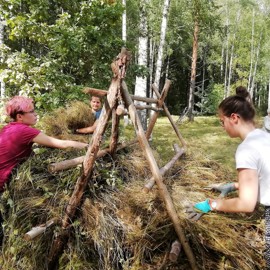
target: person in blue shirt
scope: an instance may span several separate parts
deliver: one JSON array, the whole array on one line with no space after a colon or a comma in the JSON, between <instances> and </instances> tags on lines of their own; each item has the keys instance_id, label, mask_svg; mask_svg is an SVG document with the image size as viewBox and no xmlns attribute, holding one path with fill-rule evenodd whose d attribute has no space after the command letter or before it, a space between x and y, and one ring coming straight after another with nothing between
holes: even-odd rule
<instances>
[{"instance_id":1,"label":"person in blue shirt","mask_svg":"<svg viewBox=\"0 0 270 270\"><path fill-rule=\"evenodd\" d=\"M91 109L91 110L95 117L95 121L93 125L88 127L77 129L76 130L77 133L86 134L92 134L95 130L97 126L98 120L101 114L102 109L101 107L102 105L100 97L96 96L92 96L90 101Z\"/></svg>"}]
</instances>

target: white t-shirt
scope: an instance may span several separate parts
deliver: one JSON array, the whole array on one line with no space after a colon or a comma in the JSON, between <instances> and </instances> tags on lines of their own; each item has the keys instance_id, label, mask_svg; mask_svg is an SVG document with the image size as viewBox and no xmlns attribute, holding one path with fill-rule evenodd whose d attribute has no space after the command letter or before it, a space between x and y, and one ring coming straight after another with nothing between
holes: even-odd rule
<instances>
[{"instance_id":1,"label":"white t-shirt","mask_svg":"<svg viewBox=\"0 0 270 270\"><path fill-rule=\"evenodd\" d=\"M235 156L236 164L236 169L245 168L258 170L257 171L259 179L259 193L258 200L261 204L265 205L270 206L270 134L263 131L259 129L255 129L254 131L250 132L243 142L238 146Z\"/></svg>"}]
</instances>

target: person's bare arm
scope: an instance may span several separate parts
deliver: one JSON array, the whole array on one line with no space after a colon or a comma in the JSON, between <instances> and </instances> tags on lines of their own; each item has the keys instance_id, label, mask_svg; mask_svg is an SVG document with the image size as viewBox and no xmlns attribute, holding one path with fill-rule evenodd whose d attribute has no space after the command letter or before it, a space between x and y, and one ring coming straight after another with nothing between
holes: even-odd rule
<instances>
[{"instance_id":1,"label":"person's bare arm","mask_svg":"<svg viewBox=\"0 0 270 270\"><path fill-rule=\"evenodd\" d=\"M86 127L85 128L77 129L76 130L77 133L85 134L94 133L95 130L97 126L98 120L96 120L92 126Z\"/></svg>"},{"instance_id":2,"label":"person's bare arm","mask_svg":"<svg viewBox=\"0 0 270 270\"><path fill-rule=\"evenodd\" d=\"M253 212L256 206L258 197L258 178L257 171L252 169L238 169L238 180L239 185L238 190L238 197L230 199L216 199L217 205L216 210L226 212Z\"/></svg>"},{"instance_id":3,"label":"person's bare arm","mask_svg":"<svg viewBox=\"0 0 270 270\"><path fill-rule=\"evenodd\" d=\"M51 137L41 132L33 139L33 142L41 145L54 148L65 149L71 147L81 149L87 147L88 145L89 144L70 140L62 140Z\"/></svg>"}]
</instances>

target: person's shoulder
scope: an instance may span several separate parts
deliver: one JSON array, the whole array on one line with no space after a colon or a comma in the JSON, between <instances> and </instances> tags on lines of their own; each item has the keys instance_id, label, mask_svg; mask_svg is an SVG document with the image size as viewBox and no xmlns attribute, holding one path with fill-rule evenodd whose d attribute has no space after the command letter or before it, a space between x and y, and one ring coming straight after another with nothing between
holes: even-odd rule
<instances>
[{"instance_id":1,"label":"person's shoulder","mask_svg":"<svg viewBox=\"0 0 270 270\"><path fill-rule=\"evenodd\" d=\"M10 127L16 131L18 132L29 133L36 133L36 134L40 133L40 130L36 128L23 123L13 122L11 124L10 122Z\"/></svg>"}]
</instances>

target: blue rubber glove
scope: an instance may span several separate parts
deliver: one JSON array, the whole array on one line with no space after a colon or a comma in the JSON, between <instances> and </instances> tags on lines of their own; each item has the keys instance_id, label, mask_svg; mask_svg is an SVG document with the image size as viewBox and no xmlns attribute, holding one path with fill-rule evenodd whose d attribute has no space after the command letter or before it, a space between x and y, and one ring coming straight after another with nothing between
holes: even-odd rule
<instances>
[{"instance_id":1,"label":"blue rubber glove","mask_svg":"<svg viewBox=\"0 0 270 270\"><path fill-rule=\"evenodd\" d=\"M205 189L210 189L212 190L221 192L219 196L220 197L224 197L229 193L236 190L235 185L234 183L228 183L224 184L223 183L219 184L216 184L210 185Z\"/></svg>"},{"instance_id":2,"label":"blue rubber glove","mask_svg":"<svg viewBox=\"0 0 270 270\"><path fill-rule=\"evenodd\" d=\"M205 199L207 200L200 202L193 205L191 204L186 207L186 211L188 214L188 219L193 220L191 221L196 221L200 219L203 214L207 213L212 210L211 209L209 202L209 199Z\"/></svg>"},{"instance_id":3,"label":"blue rubber glove","mask_svg":"<svg viewBox=\"0 0 270 270\"><path fill-rule=\"evenodd\" d=\"M209 199L206 199L206 200L195 204L194 207L195 208L200 211L204 213L209 213L207 212L211 211L211 207L209 203Z\"/></svg>"}]
</instances>

